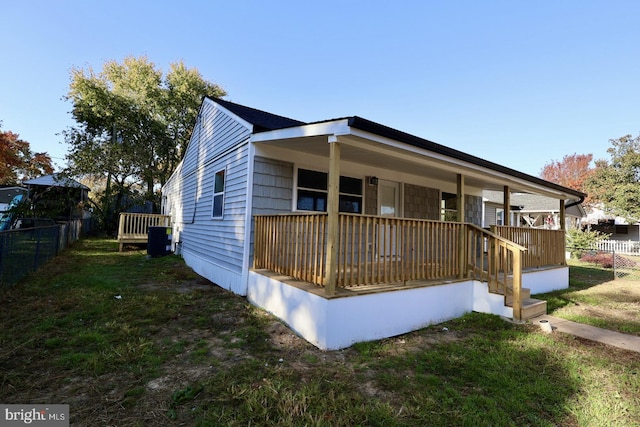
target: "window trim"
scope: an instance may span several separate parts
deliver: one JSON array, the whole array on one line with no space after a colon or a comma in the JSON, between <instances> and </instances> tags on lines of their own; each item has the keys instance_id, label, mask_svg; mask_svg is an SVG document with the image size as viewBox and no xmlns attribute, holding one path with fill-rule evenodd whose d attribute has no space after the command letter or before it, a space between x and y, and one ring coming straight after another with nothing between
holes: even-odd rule
<instances>
[{"instance_id":1,"label":"window trim","mask_svg":"<svg viewBox=\"0 0 640 427\"><path fill-rule=\"evenodd\" d=\"M225 194L227 173L226 167L218 170L214 173L213 191L212 202L211 218L217 220L224 219ZM216 192L216 178L221 172L223 177L222 187L222 191ZM218 216L215 215L216 207L216 197L220 197L218 196L222 196L221 201L221 207L220 211L222 213Z\"/></svg>"}]
</instances>

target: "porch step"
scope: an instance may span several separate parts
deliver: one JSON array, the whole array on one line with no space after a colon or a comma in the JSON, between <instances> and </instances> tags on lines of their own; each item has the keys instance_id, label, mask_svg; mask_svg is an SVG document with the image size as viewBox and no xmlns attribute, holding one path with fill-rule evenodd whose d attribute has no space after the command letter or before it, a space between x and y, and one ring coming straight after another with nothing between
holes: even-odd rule
<instances>
[{"instance_id":1,"label":"porch step","mask_svg":"<svg viewBox=\"0 0 640 427\"><path fill-rule=\"evenodd\" d=\"M521 290L522 305L521 310L521 320L527 320L538 316L547 314L547 302L543 300L539 300L531 297L531 289L524 287ZM506 290L507 295L505 297L505 305L509 307L513 307L513 289L510 285ZM498 293L502 295L502 292Z\"/></svg>"},{"instance_id":2,"label":"porch step","mask_svg":"<svg viewBox=\"0 0 640 427\"><path fill-rule=\"evenodd\" d=\"M547 315L547 301L531 298L527 298L522 300L521 320L526 320L543 315Z\"/></svg>"},{"instance_id":3,"label":"porch step","mask_svg":"<svg viewBox=\"0 0 640 427\"><path fill-rule=\"evenodd\" d=\"M512 306L513 300L513 289L509 287L508 289L507 287L507 294L505 298L505 304L508 306ZM523 300L532 298L531 297L531 292L529 288L521 288L521 297Z\"/></svg>"},{"instance_id":4,"label":"porch step","mask_svg":"<svg viewBox=\"0 0 640 427\"><path fill-rule=\"evenodd\" d=\"M511 306L513 299L513 294L512 279L508 278L507 286L506 290L505 303L507 306ZM523 287L521 289L521 298L526 299L531 297L531 292L529 288ZM504 291L502 289L494 290L489 289L489 292L500 295L504 295Z\"/></svg>"}]
</instances>

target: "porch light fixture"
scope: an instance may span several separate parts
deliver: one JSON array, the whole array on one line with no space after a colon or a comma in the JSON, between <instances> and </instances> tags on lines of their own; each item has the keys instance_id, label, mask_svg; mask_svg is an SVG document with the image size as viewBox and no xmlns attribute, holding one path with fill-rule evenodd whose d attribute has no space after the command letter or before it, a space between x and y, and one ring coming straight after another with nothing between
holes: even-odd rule
<instances>
[{"instance_id":1,"label":"porch light fixture","mask_svg":"<svg viewBox=\"0 0 640 427\"><path fill-rule=\"evenodd\" d=\"M369 178L369 185L374 186L378 184L378 178L374 176L373 176Z\"/></svg>"}]
</instances>

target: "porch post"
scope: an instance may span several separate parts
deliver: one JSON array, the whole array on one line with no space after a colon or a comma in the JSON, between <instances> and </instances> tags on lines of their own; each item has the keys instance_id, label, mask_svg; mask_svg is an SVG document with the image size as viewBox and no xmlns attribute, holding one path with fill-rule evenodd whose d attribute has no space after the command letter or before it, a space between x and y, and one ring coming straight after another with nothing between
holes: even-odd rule
<instances>
[{"instance_id":1,"label":"porch post","mask_svg":"<svg viewBox=\"0 0 640 427\"><path fill-rule=\"evenodd\" d=\"M339 210L339 188L340 166L340 145L337 140L337 136L329 136L330 155L328 179L327 216L327 234L326 271L324 282L325 291L326 295L335 295L336 291L338 251L338 242L339 220L338 214Z\"/></svg>"},{"instance_id":2,"label":"porch post","mask_svg":"<svg viewBox=\"0 0 640 427\"><path fill-rule=\"evenodd\" d=\"M464 190L465 183L463 174L457 174L457 204L456 208L457 212L457 222L465 222L464 201L464 194L465 188Z\"/></svg>"},{"instance_id":3,"label":"porch post","mask_svg":"<svg viewBox=\"0 0 640 427\"><path fill-rule=\"evenodd\" d=\"M520 321L522 318L522 295L521 291L522 287L522 255L521 251L516 249L516 250L512 252L513 258L513 285L512 289L513 293L513 301L512 305L513 311L513 319Z\"/></svg>"},{"instance_id":4,"label":"porch post","mask_svg":"<svg viewBox=\"0 0 640 427\"><path fill-rule=\"evenodd\" d=\"M565 200L561 198L559 202L560 206L559 215L560 226L560 230L566 232L566 213ZM563 247L561 253L564 254L566 253L566 238L562 240ZM563 264L563 265L567 265L565 256L562 256Z\"/></svg>"},{"instance_id":5,"label":"porch post","mask_svg":"<svg viewBox=\"0 0 640 427\"><path fill-rule=\"evenodd\" d=\"M468 264L466 246L466 226L461 226L458 238L458 278L461 279L466 276L465 268ZM465 183L463 174L457 174L457 221L461 223L465 223L464 200Z\"/></svg>"},{"instance_id":6,"label":"porch post","mask_svg":"<svg viewBox=\"0 0 640 427\"><path fill-rule=\"evenodd\" d=\"M503 225L505 226L509 226L511 225L510 216L510 187L508 186L504 186L503 193L503 212L504 210Z\"/></svg>"}]
</instances>

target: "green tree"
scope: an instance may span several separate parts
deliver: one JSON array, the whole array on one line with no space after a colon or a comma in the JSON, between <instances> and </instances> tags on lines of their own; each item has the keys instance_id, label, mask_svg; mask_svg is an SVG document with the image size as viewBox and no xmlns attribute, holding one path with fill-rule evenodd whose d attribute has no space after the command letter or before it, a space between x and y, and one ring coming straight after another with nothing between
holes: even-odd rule
<instances>
[{"instance_id":1,"label":"green tree","mask_svg":"<svg viewBox=\"0 0 640 427\"><path fill-rule=\"evenodd\" d=\"M602 240L609 240L610 234L603 233L596 230L591 230L589 226L588 228L583 230L578 228L568 230L566 234L566 248L571 254L571 258L581 258L582 256L587 250L595 248L596 243Z\"/></svg>"},{"instance_id":2,"label":"green tree","mask_svg":"<svg viewBox=\"0 0 640 427\"><path fill-rule=\"evenodd\" d=\"M106 186L100 206L108 226L115 221L116 213L124 208L124 200L131 201L137 198L152 201L157 208L159 201L158 190L166 181L177 165L186 149L198 111L204 96L219 97L227 93L216 84L206 81L196 69L189 69L181 62L172 64L166 75L145 57L126 57L122 63L107 60L98 74L91 68L72 68L70 88L65 98L73 104L71 113L77 124L62 132L70 148L67 156L69 173L73 175L87 175L106 178Z\"/></svg>"},{"instance_id":3,"label":"green tree","mask_svg":"<svg viewBox=\"0 0 640 427\"><path fill-rule=\"evenodd\" d=\"M607 151L611 156L611 160L597 160L595 169L585 183L586 189L594 200L602 203L606 212L623 217L632 222L640 220L640 136L634 138L630 134L619 138L610 140L611 146Z\"/></svg>"}]
</instances>

